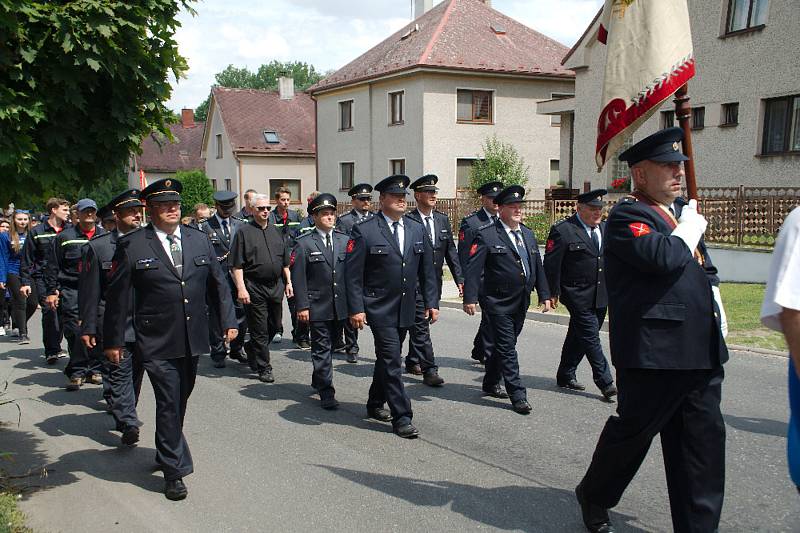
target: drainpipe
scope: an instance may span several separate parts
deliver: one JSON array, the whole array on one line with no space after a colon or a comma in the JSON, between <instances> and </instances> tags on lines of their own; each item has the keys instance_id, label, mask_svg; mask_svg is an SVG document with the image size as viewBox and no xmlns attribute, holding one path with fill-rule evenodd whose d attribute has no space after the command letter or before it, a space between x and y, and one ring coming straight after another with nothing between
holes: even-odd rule
<instances>
[{"instance_id":1,"label":"drainpipe","mask_svg":"<svg viewBox=\"0 0 800 533\"><path fill-rule=\"evenodd\" d=\"M318 123L318 104L317 99L315 95L310 95L314 103L314 120L315 142L314 150L315 164L315 190L319 191L321 190L320 185L319 158L319 146Z\"/></svg>"}]
</instances>

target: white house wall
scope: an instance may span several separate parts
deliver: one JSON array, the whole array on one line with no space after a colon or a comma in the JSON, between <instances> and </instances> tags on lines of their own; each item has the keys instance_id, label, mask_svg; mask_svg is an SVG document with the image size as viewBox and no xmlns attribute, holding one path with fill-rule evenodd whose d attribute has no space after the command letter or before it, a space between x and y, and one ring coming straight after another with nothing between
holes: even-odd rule
<instances>
[{"instance_id":1,"label":"white house wall","mask_svg":"<svg viewBox=\"0 0 800 533\"><path fill-rule=\"evenodd\" d=\"M216 179L217 187L218 190L225 190L225 178L231 179L232 186L232 190L239 193L239 186L238 165L231 148L230 142L226 132L225 132L218 107L214 106L209 126L210 130L205 148L205 172L210 179ZM222 158L217 159L216 138L216 134L222 134Z\"/></svg>"},{"instance_id":2,"label":"white house wall","mask_svg":"<svg viewBox=\"0 0 800 533\"><path fill-rule=\"evenodd\" d=\"M292 198L292 202L305 211L307 195L316 189L316 170L315 159L311 157L254 156L240 155L243 190L253 189L264 194L270 194L269 180L296 179L301 180L300 198ZM272 197L269 203L274 203Z\"/></svg>"}]
</instances>

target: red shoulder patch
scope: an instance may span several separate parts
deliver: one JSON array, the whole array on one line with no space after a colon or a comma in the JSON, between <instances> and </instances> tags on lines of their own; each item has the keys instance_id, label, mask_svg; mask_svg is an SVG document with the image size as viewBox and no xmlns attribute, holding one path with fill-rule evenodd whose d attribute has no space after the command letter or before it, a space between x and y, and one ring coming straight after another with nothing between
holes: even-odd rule
<instances>
[{"instance_id":1,"label":"red shoulder patch","mask_svg":"<svg viewBox=\"0 0 800 533\"><path fill-rule=\"evenodd\" d=\"M463 228L459 230L458 238L460 242L463 241L464 241L465 236Z\"/></svg>"},{"instance_id":2,"label":"red shoulder patch","mask_svg":"<svg viewBox=\"0 0 800 533\"><path fill-rule=\"evenodd\" d=\"M549 238L546 242L546 250L545 248L546 253L551 253L555 246L555 244L554 240L550 239Z\"/></svg>"},{"instance_id":3,"label":"red shoulder patch","mask_svg":"<svg viewBox=\"0 0 800 533\"><path fill-rule=\"evenodd\" d=\"M473 243L470 248L469 253L470 257L476 254L478 247L479 246L475 243Z\"/></svg>"},{"instance_id":4,"label":"red shoulder patch","mask_svg":"<svg viewBox=\"0 0 800 533\"><path fill-rule=\"evenodd\" d=\"M637 223L632 223L628 225L634 237L639 237L647 235L651 233L651 229L648 225L644 223L639 222Z\"/></svg>"},{"instance_id":5,"label":"red shoulder patch","mask_svg":"<svg viewBox=\"0 0 800 533\"><path fill-rule=\"evenodd\" d=\"M294 265L296 256L296 252L294 251L292 251L290 257L290 267Z\"/></svg>"},{"instance_id":6,"label":"red shoulder patch","mask_svg":"<svg viewBox=\"0 0 800 533\"><path fill-rule=\"evenodd\" d=\"M79 260L77 264L77 269L78 273L82 273L83 269L83 260Z\"/></svg>"},{"instance_id":7,"label":"red shoulder patch","mask_svg":"<svg viewBox=\"0 0 800 533\"><path fill-rule=\"evenodd\" d=\"M346 253L350 253L353 251L355 242L354 241L353 239L350 239L347 244L346 249Z\"/></svg>"}]
</instances>

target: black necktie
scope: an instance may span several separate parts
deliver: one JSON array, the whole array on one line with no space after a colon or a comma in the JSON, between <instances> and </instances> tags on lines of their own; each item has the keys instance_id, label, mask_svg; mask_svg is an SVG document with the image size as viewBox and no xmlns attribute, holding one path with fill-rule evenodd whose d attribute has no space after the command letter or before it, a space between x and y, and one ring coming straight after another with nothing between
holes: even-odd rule
<instances>
[{"instance_id":1,"label":"black necktie","mask_svg":"<svg viewBox=\"0 0 800 533\"><path fill-rule=\"evenodd\" d=\"M230 234L228 226L228 221L226 220L222 220L222 229L225 239L229 241L230 239Z\"/></svg>"},{"instance_id":2,"label":"black necktie","mask_svg":"<svg viewBox=\"0 0 800 533\"><path fill-rule=\"evenodd\" d=\"M170 244L170 251L173 263L180 277L182 277L182 251L178 239L175 235L171 234L166 237Z\"/></svg>"},{"instance_id":3,"label":"black necktie","mask_svg":"<svg viewBox=\"0 0 800 533\"><path fill-rule=\"evenodd\" d=\"M673 208L671 204L668 208L670 213L671 213L674 218L676 216L674 208Z\"/></svg>"},{"instance_id":4,"label":"black necktie","mask_svg":"<svg viewBox=\"0 0 800 533\"><path fill-rule=\"evenodd\" d=\"M400 246L399 234L398 229L399 231L399 221L395 221L392 225L395 239L398 249L401 253L402 255L402 250Z\"/></svg>"},{"instance_id":5,"label":"black necktie","mask_svg":"<svg viewBox=\"0 0 800 533\"><path fill-rule=\"evenodd\" d=\"M426 231L427 229L428 234L431 238L431 242L435 245L431 224L431 217L427 216L425 218Z\"/></svg>"},{"instance_id":6,"label":"black necktie","mask_svg":"<svg viewBox=\"0 0 800 533\"><path fill-rule=\"evenodd\" d=\"M332 251L332 246L330 233L327 233L326 236L326 248L329 250L327 251Z\"/></svg>"},{"instance_id":7,"label":"black necktie","mask_svg":"<svg viewBox=\"0 0 800 533\"><path fill-rule=\"evenodd\" d=\"M529 276L529 268L530 264L529 255L526 247L522 238L521 231L519 230L513 231L515 239L517 248L523 265L523 269L527 279Z\"/></svg>"},{"instance_id":8,"label":"black necktie","mask_svg":"<svg viewBox=\"0 0 800 533\"><path fill-rule=\"evenodd\" d=\"M594 244L597 250L600 251L600 242L597 233L596 234L597 229L595 226L594 228L590 228L590 234L592 241Z\"/></svg>"}]
</instances>

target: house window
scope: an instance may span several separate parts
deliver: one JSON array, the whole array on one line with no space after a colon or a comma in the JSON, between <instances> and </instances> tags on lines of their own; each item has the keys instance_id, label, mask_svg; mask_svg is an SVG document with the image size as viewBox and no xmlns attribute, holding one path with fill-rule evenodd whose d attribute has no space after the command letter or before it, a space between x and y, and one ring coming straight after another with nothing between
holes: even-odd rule
<instances>
[{"instance_id":1,"label":"house window","mask_svg":"<svg viewBox=\"0 0 800 533\"><path fill-rule=\"evenodd\" d=\"M738 124L739 103L738 102L732 103L723 104L722 107L721 120L722 118L721 126L730 126Z\"/></svg>"},{"instance_id":2,"label":"house window","mask_svg":"<svg viewBox=\"0 0 800 533\"><path fill-rule=\"evenodd\" d=\"M210 178L210 180L211 186L214 191L217 191L217 180L213 178Z\"/></svg>"},{"instance_id":3,"label":"house window","mask_svg":"<svg viewBox=\"0 0 800 533\"><path fill-rule=\"evenodd\" d=\"M230 178L225 178L225 190L227 191L231 191L232 189L232 179Z\"/></svg>"},{"instance_id":4,"label":"house window","mask_svg":"<svg viewBox=\"0 0 800 533\"><path fill-rule=\"evenodd\" d=\"M404 91L398 91L389 93L389 101L390 125L404 124Z\"/></svg>"},{"instance_id":5,"label":"house window","mask_svg":"<svg viewBox=\"0 0 800 533\"><path fill-rule=\"evenodd\" d=\"M479 159L464 158L456 159L456 188L459 190L466 190L471 188L470 180L470 174L475 163Z\"/></svg>"},{"instance_id":6,"label":"house window","mask_svg":"<svg viewBox=\"0 0 800 533\"><path fill-rule=\"evenodd\" d=\"M767 154L774 154L792 152L800 152L800 94L785 97L765 100L763 143L762 153Z\"/></svg>"},{"instance_id":7,"label":"house window","mask_svg":"<svg viewBox=\"0 0 800 533\"><path fill-rule=\"evenodd\" d=\"M766 22L769 4L768 0L729 0L728 16L726 33L731 33L746 30L763 26Z\"/></svg>"},{"instance_id":8,"label":"house window","mask_svg":"<svg viewBox=\"0 0 800 533\"><path fill-rule=\"evenodd\" d=\"M266 143L271 144L275 144L280 143L280 140L276 131L265 131L263 132Z\"/></svg>"},{"instance_id":9,"label":"house window","mask_svg":"<svg viewBox=\"0 0 800 533\"><path fill-rule=\"evenodd\" d=\"M632 135L624 141L617 154L611 162L610 169L610 174L608 175L609 181L609 185L617 179L630 177L630 169L628 163L620 160L618 156L634 144Z\"/></svg>"},{"instance_id":10,"label":"house window","mask_svg":"<svg viewBox=\"0 0 800 533\"><path fill-rule=\"evenodd\" d=\"M675 111L662 111L661 114L661 128L664 129L674 127L675 121Z\"/></svg>"},{"instance_id":11,"label":"house window","mask_svg":"<svg viewBox=\"0 0 800 533\"><path fill-rule=\"evenodd\" d=\"M692 129L700 129L704 128L705 108L703 107L697 107L692 109Z\"/></svg>"},{"instance_id":12,"label":"house window","mask_svg":"<svg viewBox=\"0 0 800 533\"><path fill-rule=\"evenodd\" d=\"M550 115L550 125L556 127L560 127L562 118L563 117L559 114L555 115ZM551 93L551 99L559 99L570 98L574 97L574 94L564 93Z\"/></svg>"},{"instance_id":13,"label":"house window","mask_svg":"<svg viewBox=\"0 0 800 533\"><path fill-rule=\"evenodd\" d=\"M277 190L282 187L288 189L290 192L291 197L290 204L300 204L301 192L301 179L268 179L269 184L270 198L273 199Z\"/></svg>"},{"instance_id":14,"label":"house window","mask_svg":"<svg viewBox=\"0 0 800 533\"><path fill-rule=\"evenodd\" d=\"M354 162L345 162L340 164L340 190L349 191L354 185Z\"/></svg>"},{"instance_id":15,"label":"house window","mask_svg":"<svg viewBox=\"0 0 800 533\"><path fill-rule=\"evenodd\" d=\"M550 185L557 185L560 180L560 160L555 159L551 159L549 162L550 175L549 173L550 181Z\"/></svg>"},{"instance_id":16,"label":"house window","mask_svg":"<svg viewBox=\"0 0 800 533\"><path fill-rule=\"evenodd\" d=\"M218 159L222 159L223 157L223 151L222 134L216 134L215 138L216 140L216 158Z\"/></svg>"},{"instance_id":17,"label":"house window","mask_svg":"<svg viewBox=\"0 0 800 533\"><path fill-rule=\"evenodd\" d=\"M389 170L391 175L405 175L405 159L389 159Z\"/></svg>"},{"instance_id":18,"label":"house window","mask_svg":"<svg viewBox=\"0 0 800 533\"><path fill-rule=\"evenodd\" d=\"M457 92L457 121L464 123L492 123L493 119L492 91L459 89Z\"/></svg>"},{"instance_id":19,"label":"house window","mask_svg":"<svg viewBox=\"0 0 800 533\"><path fill-rule=\"evenodd\" d=\"M349 100L347 101L339 102L339 110L340 118L339 127L340 131L353 130L352 116L353 100Z\"/></svg>"}]
</instances>

